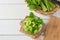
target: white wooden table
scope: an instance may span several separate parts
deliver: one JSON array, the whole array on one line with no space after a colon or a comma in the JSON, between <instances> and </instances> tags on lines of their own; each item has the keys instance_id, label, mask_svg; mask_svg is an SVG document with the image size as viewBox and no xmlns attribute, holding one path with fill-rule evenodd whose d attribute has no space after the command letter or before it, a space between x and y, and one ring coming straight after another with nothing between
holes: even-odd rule
<instances>
[{"instance_id":1,"label":"white wooden table","mask_svg":"<svg viewBox=\"0 0 60 40\"><path fill-rule=\"evenodd\" d=\"M29 15L29 11L30 12L27 7L24 1L25 0L0 0L0 40L33 40L22 33L20 31L19 33L20 25L21 24L19 24L22 19L27 15ZM48 22L49 16L45 16L40 14L35 13L35 15L41 17L44 21L46 24ZM60 10L59 10L53 15L57 15L56 16L60 17L59 14L60 16Z\"/></svg>"}]
</instances>

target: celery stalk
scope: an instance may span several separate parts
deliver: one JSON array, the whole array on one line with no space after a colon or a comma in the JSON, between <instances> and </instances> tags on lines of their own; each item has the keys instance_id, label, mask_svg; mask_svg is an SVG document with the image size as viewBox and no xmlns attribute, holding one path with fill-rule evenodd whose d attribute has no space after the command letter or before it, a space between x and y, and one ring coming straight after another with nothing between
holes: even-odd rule
<instances>
[{"instance_id":1,"label":"celery stalk","mask_svg":"<svg viewBox=\"0 0 60 40\"><path fill-rule=\"evenodd\" d=\"M41 7L43 11L47 11L47 9L45 5L43 4L45 3L41 3Z\"/></svg>"},{"instance_id":2,"label":"celery stalk","mask_svg":"<svg viewBox=\"0 0 60 40\"><path fill-rule=\"evenodd\" d=\"M44 11L47 11L47 9L43 2L43 0L41 0L37 2L40 2L41 9Z\"/></svg>"},{"instance_id":3,"label":"celery stalk","mask_svg":"<svg viewBox=\"0 0 60 40\"><path fill-rule=\"evenodd\" d=\"M55 4L50 1L49 2L50 5L53 9L57 6Z\"/></svg>"},{"instance_id":4,"label":"celery stalk","mask_svg":"<svg viewBox=\"0 0 60 40\"><path fill-rule=\"evenodd\" d=\"M44 0L44 4L45 3L48 10L49 11L50 11L50 7L48 1L49 0Z\"/></svg>"}]
</instances>

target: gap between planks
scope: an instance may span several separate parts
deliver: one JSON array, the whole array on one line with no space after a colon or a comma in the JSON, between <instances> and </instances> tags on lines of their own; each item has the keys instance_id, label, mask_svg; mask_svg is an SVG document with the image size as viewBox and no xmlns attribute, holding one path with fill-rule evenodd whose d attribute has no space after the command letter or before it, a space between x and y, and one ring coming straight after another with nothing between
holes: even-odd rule
<instances>
[{"instance_id":1,"label":"gap between planks","mask_svg":"<svg viewBox=\"0 0 60 40\"><path fill-rule=\"evenodd\" d=\"M24 20L22 19L0 19L1 20ZM47 19L42 19L45 20L49 20Z\"/></svg>"}]
</instances>

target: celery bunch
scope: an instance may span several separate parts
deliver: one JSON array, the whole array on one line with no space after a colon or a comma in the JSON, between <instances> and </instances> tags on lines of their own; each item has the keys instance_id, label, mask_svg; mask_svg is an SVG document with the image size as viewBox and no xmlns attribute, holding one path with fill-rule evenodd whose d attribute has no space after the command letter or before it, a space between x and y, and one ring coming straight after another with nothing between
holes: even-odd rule
<instances>
[{"instance_id":1,"label":"celery bunch","mask_svg":"<svg viewBox=\"0 0 60 40\"><path fill-rule=\"evenodd\" d=\"M54 9L56 6L53 2L50 1L52 0L26 0L27 2L27 6L28 6L30 10L37 10L35 9L39 8L44 11L48 11L48 12Z\"/></svg>"}]
</instances>

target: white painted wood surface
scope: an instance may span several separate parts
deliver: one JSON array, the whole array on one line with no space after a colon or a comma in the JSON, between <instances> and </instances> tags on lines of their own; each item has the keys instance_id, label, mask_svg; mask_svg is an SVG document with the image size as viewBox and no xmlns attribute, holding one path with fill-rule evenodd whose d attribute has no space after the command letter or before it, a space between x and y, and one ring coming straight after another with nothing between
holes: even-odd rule
<instances>
[{"instance_id":1,"label":"white painted wood surface","mask_svg":"<svg viewBox=\"0 0 60 40\"><path fill-rule=\"evenodd\" d=\"M28 12L30 12L25 4L21 5L11 5L13 4L9 5L8 4L6 5L0 5L0 19L22 19L30 13ZM42 14L38 15L36 15L42 17L44 19L46 19L47 16L41 15ZM35 15L37 14L36 12ZM44 16L45 17L43 17L43 16Z\"/></svg>"},{"instance_id":2,"label":"white painted wood surface","mask_svg":"<svg viewBox=\"0 0 60 40\"><path fill-rule=\"evenodd\" d=\"M19 33L20 25L21 24L19 24L22 19L27 15L29 15L29 11L30 12L27 7L24 1L25 0L0 0L0 40L33 40L22 33L20 31ZM49 19L49 16L43 16L45 15L35 13L35 15L41 17L44 21L46 23L49 21L46 19ZM59 17L60 17L60 10L58 11L53 15L55 15Z\"/></svg>"},{"instance_id":3,"label":"white painted wood surface","mask_svg":"<svg viewBox=\"0 0 60 40\"><path fill-rule=\"evenodd\" d=\"M0 36L0 40L32 40L32 39L25 36Z\"/></svg>"},{"instance_id":4,"label":"white painted wood surface","mask_svg":"<svg viewBox=\"0 0 60 40\"><path fill-rule=\"evenodd\" d=\"M0 0L0 3L24 3L24 0Z\"/></svg>"}]
</instances>

